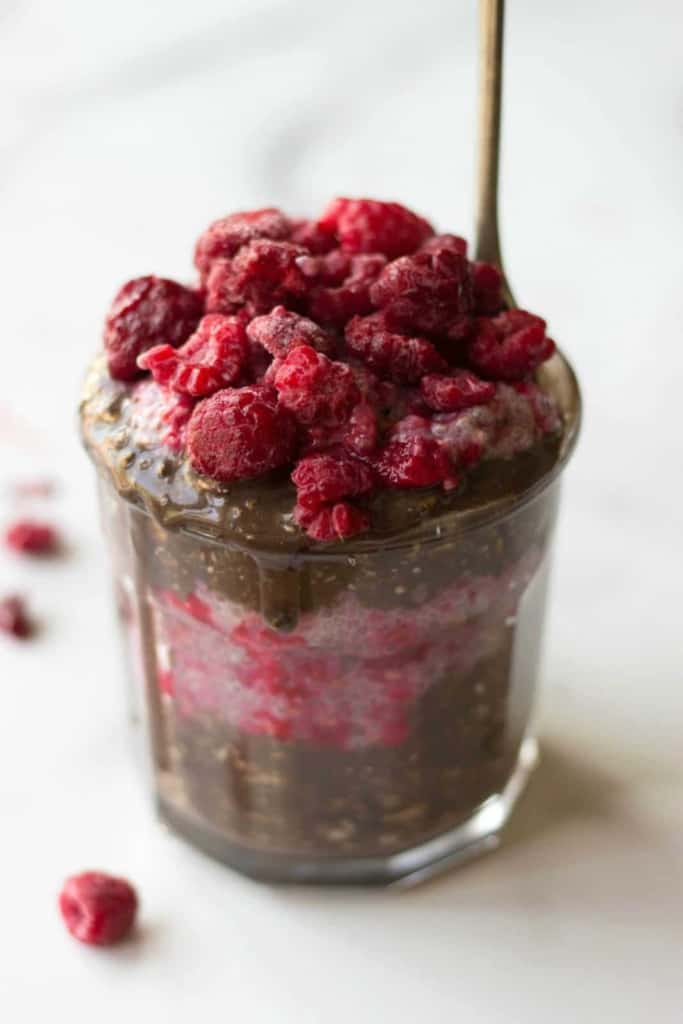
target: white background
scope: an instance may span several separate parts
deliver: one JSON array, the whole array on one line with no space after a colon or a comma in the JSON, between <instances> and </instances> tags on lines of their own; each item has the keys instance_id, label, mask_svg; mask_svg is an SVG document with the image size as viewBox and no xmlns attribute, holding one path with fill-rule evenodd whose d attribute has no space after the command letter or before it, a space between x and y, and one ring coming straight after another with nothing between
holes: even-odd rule
<instances>
[{"instance_id":1,"label":"white background","mask_svg":"<svg viewBox=\"0 0 683 1024\"><path fill-rule=\"evenodd\" d=\"M409 894L277 890L249 884L182 845L155 824L131 751L104 556L98 534L90 468L76 441L74 411L82 368L98 343L103 312L120 281L141 273L187 276L193 239L207 221L229 210L275 202L294 212L314 211L338 192L402 199L447 228L470 232L475 110L475 0L299 2L1 0L0 28L0 519L13 514L8 482L43 471L59 478L60 493L47 511L64 529L71 550L61 562L33 565L2 555L0 590L24 589L44 626L33 644L0 643L0 1017L8 1022L177 1022L201 1018L284 1024L431 1020L521 1023L680 1021L683 889L681 851L681 569L683 314L681 279L683 78L680 68L683 9L677 0L514 0L510 1L502 220L510 277L522 304L545 315L582 376L587 407L583 441L567 474L545 663L541 734L545 758L499 853ZM53 904L63 875L92 865L127 874L139 885L143 903L139 939L111 953L81 948L64 933Z\"/></svg>"}]
</instances>

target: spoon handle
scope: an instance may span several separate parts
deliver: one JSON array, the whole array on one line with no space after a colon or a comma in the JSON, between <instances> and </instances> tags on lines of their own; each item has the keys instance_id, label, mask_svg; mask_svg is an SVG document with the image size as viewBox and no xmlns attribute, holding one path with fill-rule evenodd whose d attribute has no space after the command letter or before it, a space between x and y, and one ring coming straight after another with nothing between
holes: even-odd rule
<instances>
[{"instance_id":1,"label":"spoon handle","mask_svg":"<svg viewBox=\"0 0 683 1024\"><path fill-rule=\"evenodd\" d=\"M495 264L503 274L505 299L508 306L515 304L503 270L498 227L498 188L503 58L504 0L480 0L479 6L480 20L480 66L479 137L478 143L479 159L478 170L475 259Z\"/></svg>"}]
</instances>

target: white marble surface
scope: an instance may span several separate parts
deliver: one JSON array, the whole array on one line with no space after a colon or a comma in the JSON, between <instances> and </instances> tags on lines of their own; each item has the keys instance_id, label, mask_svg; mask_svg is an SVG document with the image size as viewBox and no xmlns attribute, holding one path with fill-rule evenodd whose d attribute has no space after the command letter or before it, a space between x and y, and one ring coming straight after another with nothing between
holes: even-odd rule
<instances>
[{"instance_id":1,"label":"white marble surface","mask_svg":"<svg viewBox=\"0 0 683 1024\"><path fill-rule=\"evenodd\" d=\"M528 1023L680 1021L682 924L681 801L681 404L683 361L680 239L682 131L680 52L683 12L678 0L575 2L511 1L503 224L511 278L524 304L544 312L583 376L588 411L580 450L567 475L545 664L541 735L545 759L499 853L409 894L272 890L235 877L164 833L154 822L130 754L105 564L97 529L91 474L76 440L73 413L81 369L97 342L102 314L117 283L139 272L186 275L192 238L209 218L233 208L273 201L303 212L339 191L402 198L444 225L469 230L472 199L475 4L471 2L300 2L0 0L0 459L0 482L48 470L62 481L52 509L70 540L70 554L60 563L31 566L1 555L0 584L28 592L44 624L35 644L0 646L1 869L0 1019L10 1022L181 1022L189 1016L278 1024L436 1020ZM141 936L118 952L92 953L66 938L53 907L64 874L91 864L127 873L139 884L143 901ZM11 515L10 499L2 492L0 519Z\"/></svg>"}]
</instances>

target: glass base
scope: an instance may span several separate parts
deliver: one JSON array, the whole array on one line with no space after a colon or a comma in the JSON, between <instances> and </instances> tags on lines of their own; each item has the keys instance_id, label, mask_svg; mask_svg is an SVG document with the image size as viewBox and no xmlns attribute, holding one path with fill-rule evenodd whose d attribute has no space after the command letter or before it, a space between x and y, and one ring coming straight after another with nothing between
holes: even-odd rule
<instances>
[{"instance_id":1,"label":"glass base","mask_svg":"<svg viewBox=\"0 0 683 1024\"><path fill-rule=\"evenodd\" d=\"M200 819L183 812L162 797L158 796L157 805L162 820L173 831L209 855L254 880L275 883L366 885L408 887L436 876L498 846L502 829L507 822L538 760L538 747L535 739L530 737L523 740L515 769L502 792L491 797L478 807L470 817L454 828L423 843L386 857L344 858L307 858L289 854L264 852L232 844L219 832L213 829Z\"/></svg>"}]
</instances>

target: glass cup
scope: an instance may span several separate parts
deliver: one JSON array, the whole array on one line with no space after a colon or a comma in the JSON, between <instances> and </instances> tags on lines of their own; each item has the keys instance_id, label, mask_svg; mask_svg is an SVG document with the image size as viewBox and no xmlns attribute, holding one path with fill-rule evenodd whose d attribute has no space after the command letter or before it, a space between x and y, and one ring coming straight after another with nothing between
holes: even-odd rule
<instances>
[{"instance_id":1,"label":"glass cup","mask_svg":"<svg viewBox=\"0 0 683 1024\"><path fill-rule=\"evenodd\" d=\"M538 374L561 405L566 425L558 456L522 491L506 489L504 466L484 500L427 520L418 527L381 540L358 537L320 550L282 553L204 536L185 519L182 529L163 524L128 492L124 496L91 447L98 468L104 525L113 560L119 611L135 688L147 722L159 814L167 824L198 847L245 874L263 880L289 882L390 883L420 879L494 845L537 758L532 722L551 550L561 477L578 432L580 401L573 372L559 353Z\"/></svg>"}]
</instances>

